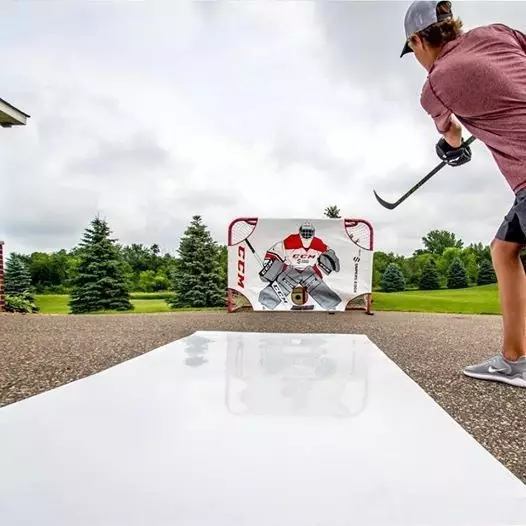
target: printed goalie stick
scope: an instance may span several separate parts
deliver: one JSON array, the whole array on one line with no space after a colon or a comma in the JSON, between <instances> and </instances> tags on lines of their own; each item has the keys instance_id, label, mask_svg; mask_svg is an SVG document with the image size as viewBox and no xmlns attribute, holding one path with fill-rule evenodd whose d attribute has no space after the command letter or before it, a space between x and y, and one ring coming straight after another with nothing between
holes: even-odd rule
<instances>
[{"instance_id":1,"label":"printed goalie stick","mask_svg":"<svg viewBox=\"0 0 526 526\"><path fill-rule=\"evenodd\" d=\"M278 296L283 303L288 305L289 303L284 294L275 281L271 281L271 286ZM247 236L244 241L260 264L261 268L265 266L261 258L254 248L250 242Z\"/></svg>"},{"instance_id":2,"label":"printed goalie stick","mask_svg":"<svg viewBox=\"0 0 526 526\"><path fill-rule=\"evenodd\" d=\"M383 199L373 190L375 196L379 203L383 206L388 209L394 209L412 194L447 164L445 161L440 162L435 168L416 184L405 194L393 203L388 202ZM468 145L472 143L475 139L475 137L471 135L464 143L464 145Z\"/></svg>"}]
</instances>

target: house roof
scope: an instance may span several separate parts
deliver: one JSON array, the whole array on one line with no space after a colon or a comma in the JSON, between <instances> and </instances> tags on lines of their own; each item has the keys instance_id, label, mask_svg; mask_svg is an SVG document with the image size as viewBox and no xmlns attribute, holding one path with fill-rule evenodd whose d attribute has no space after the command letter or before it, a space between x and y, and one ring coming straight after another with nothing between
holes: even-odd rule
<instances>
[{"instance_id":1,"label":"house roof","mask_svg":"<svg viewBox=\"0 0 526 526\"><path fill-rule=\"evenodd\" d=\"M0 98L0 126L5 128L10 127L14 125L25 125L27 120L31 116L26 113L4 100L5 99Z\"/></svg>"}]
</instances>

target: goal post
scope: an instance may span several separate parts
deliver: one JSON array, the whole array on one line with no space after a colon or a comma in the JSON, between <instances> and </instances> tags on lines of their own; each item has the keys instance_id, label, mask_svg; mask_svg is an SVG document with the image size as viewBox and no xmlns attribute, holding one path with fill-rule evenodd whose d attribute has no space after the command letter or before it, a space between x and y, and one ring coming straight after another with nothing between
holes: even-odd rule
<instances>
[{"instance_id":1,"label":"goal post","mask_svg":"<svg viewBox=\"0 0 526 526\"><path fill-rule=\"evenodd\" d=\"M374 231L370 222L360 218L316 219L240 217L231 222L228 229L228 280L227 311L234 312L242 310L261 311L326 311L330 312L360 310L371 315L374 238Z\"/></svg>"}]
</instances>

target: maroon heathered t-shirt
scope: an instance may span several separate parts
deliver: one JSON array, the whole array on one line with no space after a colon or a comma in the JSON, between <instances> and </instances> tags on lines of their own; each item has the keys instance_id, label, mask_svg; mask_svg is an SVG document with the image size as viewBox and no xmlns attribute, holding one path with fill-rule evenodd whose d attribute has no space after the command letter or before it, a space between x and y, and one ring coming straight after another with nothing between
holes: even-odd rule
<instances>
[{"instance_id":1,"label":"maroon heathered t-shirt","mask_svg":"<svg viewBox=\"0 0 526 526\"><path fill-rule=\"evenodd\" d=\"M526 187L526 35L501 24L495 24L470 30L455 40L445 45L431 69L421 94L421 105L433 119L440 134L448 130L451 114L455 115L460 123L479 140L486 144L514 193Z\"/></svg>"}]
</instances>

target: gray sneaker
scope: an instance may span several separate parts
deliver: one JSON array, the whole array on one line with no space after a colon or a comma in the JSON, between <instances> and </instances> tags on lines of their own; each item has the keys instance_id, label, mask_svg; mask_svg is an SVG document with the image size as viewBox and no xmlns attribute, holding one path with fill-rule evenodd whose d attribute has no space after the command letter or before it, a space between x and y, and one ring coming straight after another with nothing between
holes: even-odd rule
<instances>
[{"instance_id":1,"label":"gray sneaker","mask_svg":"<svg viewBox=\"0 0 526 526\"><path fill-rule=\"evenodd\" d=\"M497 381L520 387L526 388L526 356L521 357L519 360L513 362L506 359L500 354L482 363L466 367L462 372L467 376L478 379Z\"/></svg>"}]
</instances>

